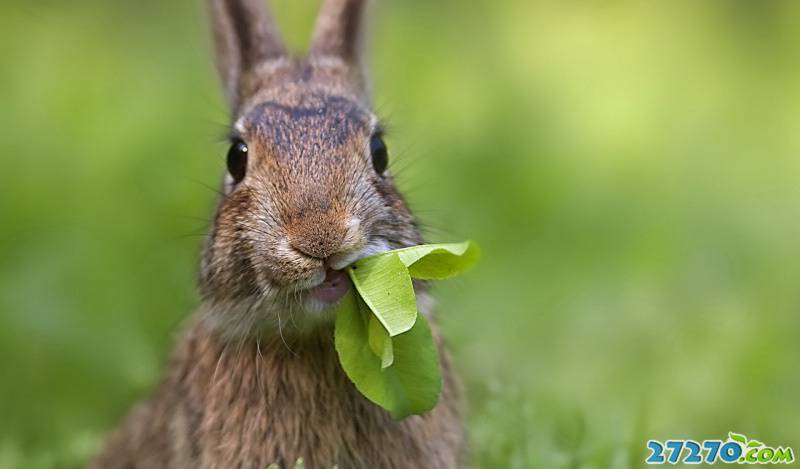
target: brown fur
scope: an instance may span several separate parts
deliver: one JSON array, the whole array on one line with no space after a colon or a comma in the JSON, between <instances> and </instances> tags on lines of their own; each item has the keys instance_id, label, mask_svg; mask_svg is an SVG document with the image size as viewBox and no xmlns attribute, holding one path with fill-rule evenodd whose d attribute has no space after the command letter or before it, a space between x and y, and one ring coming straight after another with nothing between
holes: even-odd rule
<instances>
[{"instance_id":1,"label":"brown fur","mask_svg":"<svg viewBox=\"0 0 800 469\"><path fill-rule=\"evenodd\" d=\"M110 437L106 451L92 466L99 468L264 468L272 462L286 469L302 456L307 468L329 468L336 464L341 468L397 468L420 467L443 468L457 467L462 436L456 407L455 384L450 373L446 375L441 403L430 413L397 422L361 396L342 372L332 342L332 330L314 336L290 341L288 347L278 338L227 344L196 324L181 342L172 360L169 376L153 397L136 408L124 426ZM449 370L447 355L442 353L443 366Z\"/></svg>"},{"instance_id":2,"label":"brown fur","mask_svg":"<svg viewBox=\"0 0 800 469\"><path fill-rule=\"evenodd\" d=\"M268 12L258 0L209 0L218 67L234 116L232 135L248 144L246 176L237 184L228 176L203 256L200 284L203 305L173 353L166 379L149 399L139 404L89 467L96 468L263 468L272 462L288 468L301 456L309 468L339 468L458 467L464 446L455 379L436 327L433 332L441 353L444 383L441 401L431 412L397 422L357 392L340 367L333 344L333 310L310 300L307 289L319 283L328 267L340 268L359 257L387 249L421 243L414 219L388 173L377 174L371 162L369 139L381 130L368 104L359 51L364 0L331 0L324 2L307 60L288 58ZM428 294L417 284L420 311L430 315Z\"/></svg>"}]
</instances>

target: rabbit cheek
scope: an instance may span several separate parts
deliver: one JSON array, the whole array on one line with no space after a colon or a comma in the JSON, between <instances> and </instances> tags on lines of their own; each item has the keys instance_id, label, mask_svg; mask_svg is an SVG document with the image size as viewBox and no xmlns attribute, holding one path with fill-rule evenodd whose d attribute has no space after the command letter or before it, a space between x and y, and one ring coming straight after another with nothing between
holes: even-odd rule
<instances>
[{"instance_id":1,"label":"rabbit cheek","mask_svg":"<svg viewBox=\"0 0 800 469\"><path fill-rule=\"evenodd\" d=\"M267 228L253 226L253 204L249 191L243 190L233 193L220 203L212 231L205 249L201 278L201 288L206 298L235 301L259 295L269 286L260 280L258 272L261 268L258 259L259 246L265 244L262 238L269 232Z\"/></svg>"},{"instance_id":2,"label":"rabbit cheek","mask_svg":"<svg viewBox=\"0 0 800 469\"><path fill-rule=\"evenodd\" d=\"M289 287L298 285L308 281L318 275L322 270L322 260L307 258L297 253L289 247L287 242L280 242L275 246L268 249L270 253L269 258L265 263L270 267L265 271L269 277L268 281L283 287Z\"/></svg>"}]
</instances>

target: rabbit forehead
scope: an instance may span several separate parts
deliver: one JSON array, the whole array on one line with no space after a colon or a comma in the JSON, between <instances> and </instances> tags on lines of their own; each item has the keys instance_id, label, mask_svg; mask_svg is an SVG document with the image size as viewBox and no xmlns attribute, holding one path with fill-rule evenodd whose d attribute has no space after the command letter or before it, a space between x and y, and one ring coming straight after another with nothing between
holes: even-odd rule
<instances>
[{"instance_id":1,"label":"rabbit forehead","mask_svg":"<svg viewBox=\"0 0 800 469\"><path fill-rule=\"evenodd\" d=\"M319 164L326 160L327 171L333 171L344 162L341 158L350 159L344 153L355 155L366 151L368 139L377 122L375 116L359 101L348 95L333 93L327 88L315 88L291 83L286 87L277 87L261 93L259 97L237 121L234 128L254 149L257 155L268 156L276 164L285 163L302 166L315 165L317 171L326 171ZM302 168L283 168L295 172Z\"/></svg>"},{"instance_id":2,"label":"rabbit forehead","mask_svg":"<svg viewBox=\"0 0 800 469\"><path fill-rule=\"evenodd\" d=\"M247 135L253 135L280 153L291 152L294 148L311 149L318 147L340 147L353 138L363 137L371 132L375 120L369 112L356 102L344 97L314 94L308 96L300 102L288 103L276 100L267 100L256 105L241 119L241 126Z\"/></svg>"}]
</instances>

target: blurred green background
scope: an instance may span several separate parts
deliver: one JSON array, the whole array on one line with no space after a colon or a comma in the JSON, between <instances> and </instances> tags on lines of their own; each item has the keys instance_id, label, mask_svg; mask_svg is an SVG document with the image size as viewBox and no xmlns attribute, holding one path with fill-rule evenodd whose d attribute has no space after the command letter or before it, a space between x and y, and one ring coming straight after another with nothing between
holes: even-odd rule
<instances>
[{"instance_id":1,"label":"blurred green background","mask_svg":"<svg viewBox=\"0 0 800 469\"><path fill-rule=\"evenodd\" d=\"M791 1L509 1L407 0L378 2L371 51L379 112L388 119L394 171L434 242L476 238L485 250L481 268L462 279L437 285L441 321L467 389L474 466L485 468L640 468L647 438L722 438L730 429L771 444L800 446L800 313L800 85L800 3ZM201 1L4 1L0 6L0 383L0 468L79 467L131 405L157 383L175 334L198 303L194 288L198 253L224 166L226 113L212 65ZM299 52L307 45L317 1L273 0L288 42Z\"/></svg>"}]
</instances>

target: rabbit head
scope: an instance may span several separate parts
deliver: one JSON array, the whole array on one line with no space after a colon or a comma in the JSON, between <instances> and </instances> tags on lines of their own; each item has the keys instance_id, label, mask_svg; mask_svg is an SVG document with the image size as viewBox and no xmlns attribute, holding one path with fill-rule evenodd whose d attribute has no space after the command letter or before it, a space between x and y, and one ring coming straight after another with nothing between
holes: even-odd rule
<instances>
[{"instance_id":1,"label":"rabbit head","mask_svg":"<svg viewBox=\"0 0 800 469\"><path fill-rule=\"evenodd\" d=\"M310 50L305 58L292 58L286 51L270 15L261 0L209 0L218 71L232 112L231 140L223 191L203 254L200 284L206 320L213 326L232 336L252 335L273 328L301 331L331 319L334 306L350 284L341 269L362 256L422 242L413 218L387 169L387 153L378 119L371 110L361 56L362 22L366 0L324 0L315 28Z\"/></svg>"}]
</instances>

